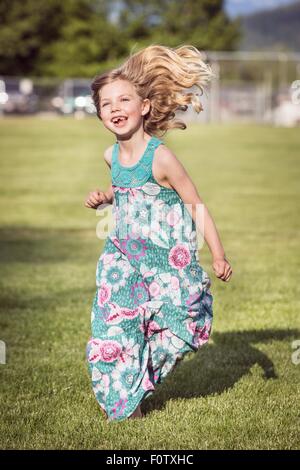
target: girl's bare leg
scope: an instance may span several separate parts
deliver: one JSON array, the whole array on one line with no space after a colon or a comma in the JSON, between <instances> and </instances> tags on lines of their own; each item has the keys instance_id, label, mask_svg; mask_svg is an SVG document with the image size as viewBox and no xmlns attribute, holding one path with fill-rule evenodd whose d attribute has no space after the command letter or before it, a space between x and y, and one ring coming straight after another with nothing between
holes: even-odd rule
<instances>
[{"instance_id":1,"label":"girl's bare leg","mask_svg":"<svg viewBox=\"0 0 300 470\"><path fill-rule=\"evenodd\" d=\"M136 410L134 412L129 418L129 419L132 418L139 418L143 417L143 416L140 406L138 406Z\"/></svg>"},{"instance_id":2,"label":"girl's bare leg","mask_svg":"<svg viewBox=\"0 0 300 470\"><path fill-rule=\"evenodd\" d=\"M108 418L107 414L103 408L99 405L102 416L107 420Z\"/></svg>"}]
</instances>

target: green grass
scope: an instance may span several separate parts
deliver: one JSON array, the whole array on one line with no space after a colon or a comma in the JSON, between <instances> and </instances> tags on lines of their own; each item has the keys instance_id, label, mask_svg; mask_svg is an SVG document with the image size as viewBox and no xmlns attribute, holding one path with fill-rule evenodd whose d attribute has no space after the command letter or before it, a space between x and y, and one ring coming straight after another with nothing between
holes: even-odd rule
<instances>
[{"instance_id":1,"label":"green grass","mask_svg":"<svg viewBox=\"0 0 300 470\"><path fill-rule=\"evenodd\" d=\"M300 129L279 129L249 125L204 126L190 125L186 131L172 131L163 139L186 166L215 221L234 273L229 284L219 280L213 275L210 253L206 244L200 252L200 262L211 277L214 297L214 323L211 341L195 354L188 354L178 367L143 405L144 419L108 423L103 420L92 391L85 360L85 347L90 334L90 311L95 288L95 267L104 242L96 237L95 228L99 220L95 212L84 207L85 196L94 188L106 189L111 177L102 157L103 150L116 139L95 118L78 121L70 119L45 120L8 118L0 121L1 141L1 302L0 337L7 345L7 363L0 366L0 447L19 449L291 449L300 449L300 417L299 404L300 366L292 363L292 340L300 339L299 270L299 225Z\"/></svg>"}]
</instances>

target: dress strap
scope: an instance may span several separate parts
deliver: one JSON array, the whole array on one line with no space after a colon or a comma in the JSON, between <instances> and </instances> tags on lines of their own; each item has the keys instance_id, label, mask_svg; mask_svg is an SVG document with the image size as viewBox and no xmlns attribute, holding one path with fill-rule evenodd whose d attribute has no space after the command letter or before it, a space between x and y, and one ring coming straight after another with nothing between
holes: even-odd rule
<instances>
[{"instance_id":1,"label":"dress strap","mask_svg":"<svg viewBox=\"0 0 300 470\"><path fill-rule=\"evenodd\" d=\"M119 145L117 141L113 146L112 159L112 165L111 169L112 173L112 184L116 186L125 187L133 187L140 186L146 183L152 173L152 163L155 149L163 142L158 138L156 136L152 136L148 142L147 148L142 156L138 162L134 165L129 167L121 165L118 159Z\"/></svg>"},{"instance_id":2,"label":"dress strap","mask_svg":"<svg viewBox=\"0 0 300 470\"><path fill-rule=\"evenodd\" d=\"M116 141L113 146L112 155L112 165L114 165L117 160L118 144Z\"/></svg>"}]
</instances>

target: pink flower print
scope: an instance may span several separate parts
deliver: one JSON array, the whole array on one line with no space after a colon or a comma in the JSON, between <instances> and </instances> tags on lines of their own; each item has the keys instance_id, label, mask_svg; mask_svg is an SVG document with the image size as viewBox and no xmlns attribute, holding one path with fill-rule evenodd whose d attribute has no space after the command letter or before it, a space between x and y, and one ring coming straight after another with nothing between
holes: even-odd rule
<instances>
[{"instance_id":1,"label":"pink flower print","mask_svg":"<svg viewBox=\"0 0 300 470\"><path fill-rule=\"evenodd\" d=\"M154 275L152 271L147 271L143 273L143 278L150 277Z\"/></svg>"},{"instance_id":2,"label":"pink flower print","mask_svg":"<svg viewBox=\"0 0 300 470\"><path fill-rule=\"evenodd\" d=\"M113 415L113 419L115 419L119 416L123 415L126 407L126 403L128 402L128 399L121 399L115 403L113 408L112 409Z\"/></svg>"},{"instance_id":3,"label":"pink flower print","mask_svg":"<svg viewBox=\"0 0 300 470\"><path fill-rule=\"evenodd\" d=\"M143 390L147 391L148 390L155 390L155 388L153 384L150 380L148 374L146 374L143 379L141 384L143 389Z\"/></svg>"},{"instance_id":4,"label":"pink flower print","mask_svg":"<svg viewBox=\"0 0 300 470\"><path fill-rule=\"evenodd\" d=\"M111 262L114 258L114 253L104 253L101 257L101 258L103 262L103 264L110 264Z\"/></svg>"},{"instance_id":5,"label":"pink flower print","mask_svg":"<svg viewBox=\"0 0 300 470\"><path fill-rule=\"evenodd\" d=\"M182 244L178 244L173 247L172 248L169 253L169 264L175 268L178 269L182 269L187 266L190 262L191 261L191 257L190 252L186 246Z\"/></svg>"},{"instance_id":6,"label":"pink flower print","mask_svg":"<svg viewBox=\"0 0 300 470\"><path fill-rule=\"evenodd\" d=\"M193 335L194 335L196 330L197 322L189 322L187 325L187 330Z\"/></svg>"},{"instance_id":7,"label":"pink flower print","mask_svg":"<svg viewBox=\"0 0 300 470\"><path fill-rule=\"evenodd\" d=\"M151 282L151 283L149 287L149 291L150 295L154 297L160 294L160 285L155 281Z\"/></svg>"},{"instance_id":8,"label":"pink flower print","mask_svg":"<svg viewBox=\"0 0 300 470\"><path fill-rule=\"evenodd\" d=\"M162 330L161 329L160 325L156 322L152 320L145 322L145 324L140 327L141 330L147 338L151 337L153 334L154 333L160 330Z\"/></svg>"},{"instance_id":9,"label":"pink flower print","mask_svg":"<svg viewBox=\"0 0 300 470\"><path fill-rule=\"evenodd\" d=\"M100 360L104 361L105 362L113 362L120 356L122 351L122 347L117 341L109 340L104 340L100 346Z\"/></svg>"},{"instance_id":10,"label":"pink flower print","mask_svg":"<svg viewBox=\"0 0 300 470\"><path fill-rule=\"evenodd\" d=\"M129 260L130 260L134 259L138 261L141 257L145 256L145 252L148 248L146 245L146 240L139 237L137 238L132 238L129 234L126 239L122 240L121 243L122 250L127 256Z\"/></svg>"},{"instance_id":11,"label":"pink flower print","mask_svg":"<svg viewBox=\"0 0 300 470\"><path fill-rule=\"evenodd\" d=\"M136 282L138 283L134 283L131 287L131 292L130 296L135 299L134 300L134 304L138 304L138 305L146 302L149 298L148 289L144 282Z\"/></svg>"},{"instance_id":12,"label":"pink flower print","mask_svg":"<svg viewBox=\"0 0 300 470\"><path fill-rule=\"evenodd\" d=\"M176 276L172 276L171 279L171 285L174 290L177 290L179 287L179 280Z\"/></svg>"},{"instance_id":13,"label":"pink flower print","mask_svg":"<svg viewBox=\"0 0 300 470\"><path fill-rule=\"evenodd\" d=\"M136 194L138 194L138 190L142 188L142 186L138 187L131 188L123 187L118 187L116 190L123 194L126 193L128 193L134 196Z\"/></svg>"},{"instance_id":14,"label":"pink flower print","mask_svg":"<svg viewBox=\"0 0 300 470\"><path fill-rule=\"evenodd\" d=\"M104 388L108 388L109 386L110 380L109 375L105 374L103 374L102 379Z\"/></svg>"},{"instance_id":15,"label":"pink flower print","mask_svg":"<svg viewBox=\"0 0 300 470\"><path fill-rule=\"evenodd\" d=\"M130 190L130 188L123 187L119 187L118 190L119 192L123 194L129 192Z\"/></svg>"},{"instance_id":16,"label":"pink flower print","mask_svg":"<svg viewBox=\"0 0 300 470\"><path fill-rule=\"evenodd\" d=\"M105 398L106 398L109 392L110 378L107 374L103 374L99 371L97 370L96 374L93 370L93 375L92 380L95 382L99 382L93 386L93 390L96 395L97 395L97 393L103 394ZM95 371L95 366L94 369Z\"/></svg>"},{"instance_id":17,"label":"pink flower print","mask_svg":"<svg viewBox=\"0 0 300 470\"><path fill-rule=\"evenodd\" d=\"M211 322L205 322L205 325L201 328L199 330L195 330L199 332L199 344L200 346L208 341L210 335L211 329Z\"/></svg>"},{"instance_id":18,"label":"pink flower print","mask_svg":"<svg viewBox=\"0 0 300 470\"><path fill-rule=\"evenodd\" d=\"M206 322L203 327L198 327L196 326L196 322L193 322L193 324L192 328L194 337L193 339L193 343L196 347L200 347L201 346L207 342L209 338L211 329L211 324L210 322Z\"/></svg>"},{"instance_id":19,"label":"pink flower print","mask_svg":"<svg viewBox=\"0 0 300 470\"><path fill-rule=\"evenodd\" d=\"M125 319L129 319L129 320L134 318L138 316L139 314L140 313L138 308L133 309L129 309L124 307L121 307L118 312L121 318Z\"/></svg>"},{"instance_id":20,"label":"pink flower print","mask_svg":"<svg viewBox=\"0 0 300 470\"><path fill-rule=\"evenodd\" d=\"M190 308L189 309L189 314L190 316L194 316L197 315L199 308L199 301L200 297L199 292L195 292L195 293L190 295L186 303Z\"/></svg>"},{"instance_id":21,"label":"pink flower print","mask_svg":"<svg viewBox=\"0 0 300 470\"><path fill-rule=\"evenodd\" d=\"M121 322L122 318L119 305L111 302L109 302L106 307L104 312L102 308L102 313L103 317L107 323L113 324L117 324Z\"/></svg>"},{"instance_id":22,"label":"pink flower print","mask_svg":"<svg viewBox=\"0 0 300 470\"><path fill-rule=\"evenodd\" d=\"M201 345L206 343L208 341L209 337L209 330L205 329L204 331L199 334L198 345L201 346Z\"/></svg>"},{"instance_id":23,"label":"pink flower print","mask_svg":"<svg viewBox=\"0 0 300 470\"><path fill-rule=\"evenodd\" d=\"M166 220L169 225L173 227L174 226L181 220L180 214L175 210L173 209L171 209L168 213L166 217Z\"/></svg>"},{"instance_id":24,"label":"pink flower print","mask_svg":"<svg viewBox=\"0 0 300 470\"><path fill-rule=\"evenodd\" d=\"M89 354L89 362L94 363L99 361L108 362L113 362L118 359L122 352L122 347L117 341L109 340L105 340L93 339L90 344L91 348Z\"/></svg>"},{"instance_id":25,"label":"pink flower print","mask_svg":"<svg viewBox=\"0 0 300 470\"><path fill-rule=\"evenodd\" d=\"M120 242L118 238L115 236L111 236L111 239L114 245L123 253L120 246Z\"/></svg>"},{"instance_id":26,"label":"pink flower print","mask_svg":"<svg viewBox=\"0 0 300 470\"><path fill-rule=\"evenodd\" d=\"M98 304L99 306L103 306L111 297L111 290L110 286L106 285L107 284L102 284L98 289Z\"/></svg>"},{"instance_id":27,"label":"pink flower print","mask_svg":"<svg viewBox=\"0 0 300 470\"><path fill-rule=\"evenodd\" d=\"M99 359L99 348L100 340L96 339L90 339L88 343L87 351L88 355L88 361L91 363L96 363Z\"/></svg>"}]
</instances>

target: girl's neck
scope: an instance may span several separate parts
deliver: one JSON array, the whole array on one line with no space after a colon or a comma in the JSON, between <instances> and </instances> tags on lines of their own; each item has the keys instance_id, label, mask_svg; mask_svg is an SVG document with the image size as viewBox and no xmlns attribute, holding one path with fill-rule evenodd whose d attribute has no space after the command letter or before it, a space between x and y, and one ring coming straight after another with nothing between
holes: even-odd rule
<instances>
[{"instance_id":1,"label":"girl's neck","mask_svg":"<svg viewBox=\"0 0 300 470\"><path fill-rule=\"evenodd\" d=\"M138 156L142 154L148 142L151 138L151 136L143 131L133 134L129 137L116 137L119 145L119 153L121 153L124 158L128 160L128 164Z\"/></svg>"}]
</instances>

